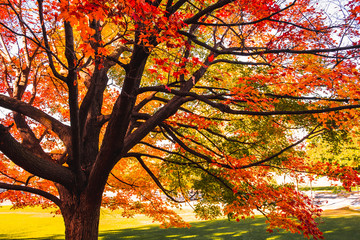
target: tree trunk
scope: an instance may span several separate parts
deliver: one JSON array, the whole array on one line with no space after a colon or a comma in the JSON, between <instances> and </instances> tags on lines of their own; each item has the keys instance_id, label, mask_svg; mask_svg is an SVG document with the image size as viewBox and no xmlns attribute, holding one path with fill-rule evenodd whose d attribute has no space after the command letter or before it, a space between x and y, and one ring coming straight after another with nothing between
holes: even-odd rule
<instances>
[{"instance_id":1,"label":"tree trunk","mask_svg":"<svg viewBox=\"0 0 360 240\"><path fill-rule=\"evenodd\" d=\"M79 196L70 193L65 190L62 194L61 199L63 203L61 207L61 212L64 220L65 226L65 240L97 240L98 238L99 221L100 213L101 199L89 199L84 193Z\"/></svg>"}]
</instances>

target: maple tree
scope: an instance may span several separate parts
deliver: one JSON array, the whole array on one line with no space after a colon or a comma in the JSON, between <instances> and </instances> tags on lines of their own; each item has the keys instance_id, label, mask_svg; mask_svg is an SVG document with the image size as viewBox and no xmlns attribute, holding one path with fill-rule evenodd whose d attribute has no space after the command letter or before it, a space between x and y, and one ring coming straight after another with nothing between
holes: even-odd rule
<instances>
[{"instance_id":1,"label":"maple tree","mask_svg":"<svg viewBox=\"0 0 360 240\"><path fill-rule=\"evenodd\" d=\"M321 4L307 0L283 1L261 0L252 1L238 0L158 0L98 1L0 0L0 78L0 105L3 109L0 128L0 187L9 190L1 194L2 200L10 199L16 208L28 205L58 206L64 219L66 239L97 239L100 207L122 208L124 216L130 217L136 213L148 214L165 226L189 226L172 210L173 204L195 198L199 201L194 210L203 218L211 218L223 214L233 215L237 220L260 212L267 216L268 229L281 228L317 239L322 237L316 219L321 212L308 198L295 190L294 186L277 184L273 179L277 173L286 171L293 175L308 172L341 179L346 189L359 183L358 173L350 167L342 167L326 162L309 162L303 152L304 141L336 128L347 130L358 125L360 90L358 85L359 73L356 65L360 46L358 27L360 3L352 1L340 7L342 15L324 11ZM172 201L165 201L162 194Z\"/></svg>"}]
</instances>

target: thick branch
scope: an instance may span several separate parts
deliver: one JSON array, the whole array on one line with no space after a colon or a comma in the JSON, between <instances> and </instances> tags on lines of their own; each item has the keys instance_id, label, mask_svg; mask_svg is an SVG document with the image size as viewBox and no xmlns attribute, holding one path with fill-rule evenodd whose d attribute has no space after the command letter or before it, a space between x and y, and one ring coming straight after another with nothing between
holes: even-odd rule
<instances>
[{"instance_id":1,"label":"thick branch","mask_svg":"<svg viewBox=\"0 0 360 240\"><path fill-rule=\"evenodd\" d=\"M175 96L163 107L158 111L150 118L135 131L125 138L123 151L119 155L119 157L127 152L157 126L162 122L174 114L180 109L182 104L187 101L185 97L179 96ZM210 63L207 58L202 67L201 67L196 71L194 73L182 86L179 92L188 93L203 76L206 72Z\"/></svg>"},{"instance_id":2,"label":"thick branch","mask_svg":"<svg viewBox=\"0 0 360 240\"><path fill-rule=\"evenodd\" d=\"M51 160L51 157L47 154L44 151L40 144L41 140L40 138L38 139L35 134L32 130L29 125L25 120L25 116L20 114L16 112L14 112L14 119L16 126L16 127L19 132L22 139L22 145L30 150L30 148L32 152L39 157L49 160Z\"/></svg>"},{"instance_id":3,"label":"thick branch","mask_svg":"<svg viewBox=\"0 0 360 240\"><path fill-rule=\"evenodd\" d=\"M70 189L75 181L72 172L68 169L51 161L46 160L38 157L34 155L13 138L6 127L0 124L0 150L13 162L30 173L45 179L53 181L62 185Z\"/></svg>"},{"instance_id":4,"label":"thick branch","mask_svg":"<svg viewBox=\"0 0 360 240\"><path fill-rule=\"evenodd\" d=\"M167 5L166 9L168 13L167 15L169 16L175 12L189 0L178 0L175 4L171 6L172 2L172 0L168 0L168 7Z\"/></svg>"},{"instance_id":5,"label":"thick branch","mask_svg":"<svg viewBox=\"0 0 360 240\"><path fill-rule=\"evenodd\" d=\"M227 95L222 93L207 95L199 95L193 92L177 90L173 89L166 88L165 86L154 86L152 87L144 87L139 89L138 92L138 93L142 93L151 91L164 92L162 93L174 94L174 95L186 97L186 96L193 97L193 98L205 101L208 101L205 99L211 99L226 100L225 96Z\"/></svg>"},{"instance_id":6,"label":"thick branch","mask_svg":"<svg viewBox=\"0 0 360 240\"><path fill-rule=\"evenodd\" d=\"M147 59L150 53L144 48L140 46L135 46L133 52L130 62L128 71L127 71L121 93L114 105L112 113L106 129L101 147L91 171L88 184L97 190L97 191L88 192L93 196L101 198L103 187L106 183L108 174L110 174L111 170L119 159L122 157L122 152L124 144L124 140L131 120L131 114L136 102L136 90L139 86L144 70Z\"/></svg>"},{"instance_id":7,"label":"thick branch","mask_svg":"<svg viewBox=\"0 0 360 240\"><path fill-rule=\"evenodd\" d=\"M211 101L210 99L215 99L224 100L224 94L206 95L199 95L195 93L175 90L169 90L164 87L161 86L157 87L146 87L139 89L139 92L154 91L163 92L180 96L188 96L192 98L187 98L187 101L191 101L195 99L199 100L225 113L235 114L240 115L263 116L280 115L299 115L308 114L323 113L337 111L341 110L350 109L360 108L360 104L342 106L330 108L318 109L310 110L288 111L266 111L260 112L241 110L237 110L231 109L228 105ZM325 100L323 99L310 98L302 97L280 96L278 95L268 94L268 96L278 98L290 98L294 99L315 100ZM344 99L342 100L327 100L332 101L345 102L349 100Z\"/></svg>"},{"instance_id":8,"label":"thick branch","mask_svg":"<svg viewBox=\"0 0 360 240\"><path fill-rule=\"evenodd\" d=\"M199 19L204 16L214 11L215 10L220 8L226 5L235 1L236 0L220 0L214 4L207 7L200 11L192 17L185 20L184 22L187 24L196 24Z\"/></svg>"},{"instance_id":9,"label":"thick branch","mask_svg":"<svg viewBox=\"0 0 360 240\"><path fill-rule=\"evenodd\" d=\"M70 146L71 142L70 141L70 127L63 124L59 121L40 110L26 103L0 94L0 106L13 111L17 112L33 119L37 121L47 128L56 133L66 146Z\"/></svg>"}]
</instances>

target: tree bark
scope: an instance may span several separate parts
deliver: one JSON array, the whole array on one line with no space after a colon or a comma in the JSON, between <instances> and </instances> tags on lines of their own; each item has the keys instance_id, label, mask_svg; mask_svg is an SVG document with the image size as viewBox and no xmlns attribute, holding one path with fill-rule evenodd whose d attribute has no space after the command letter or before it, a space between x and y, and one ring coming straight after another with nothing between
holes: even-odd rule
<instances>
[{"instance_id":1,"label":"tree bark","mask_svg":"<svg viewBox=\"0 0 360 240\"><path fill-rule=\"evenodd\" d=\"M89 196L86 196L86 190L83 194L78 195L71 193L64 189L59 189L61 196L62 201L61 210L65 225L65 240L97 240L98 238L99 221L100 213L101 202L101 198L89 200Z\"/></svg>"}]
</instances>

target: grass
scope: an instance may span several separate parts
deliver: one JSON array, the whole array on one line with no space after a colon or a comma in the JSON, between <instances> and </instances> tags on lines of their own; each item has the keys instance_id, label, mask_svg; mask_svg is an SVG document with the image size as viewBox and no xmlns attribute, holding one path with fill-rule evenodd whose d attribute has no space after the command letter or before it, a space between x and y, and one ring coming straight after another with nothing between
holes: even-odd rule
<instances>
[{"instance_id":1,"label":"grass","mask_svg":"<svg viewBox=\"0 0 360 240\"><path fill-rule=\"evenodd\" d=\"M143 239L150 240L240 240L292 240L305 239L303 236L281 232L267 233L265 221L263 217L258 217L239 222L225 220L203 221L196 221L190 212L184 210L180 213L186 220L191 222L192 227L188 229L179 229L175 228L165 229L161 229L148 218L140 215L132 219L125 219L120 216L118 212L112 212L102 209L99 239L104 240L126 239L133 240ZM62 216L56 216L49 214L49 210L43 210L39 208L29 208L13 211L7 207L0 207L0 239L14 239L39 240L64 239L64 231ZM330 240L356 240L360 239L360 212L347 209L340 209L325 212L322 220L321 229L324 233L325 239Z\"/></svg>"},{"instance_id":2,"label":"grass","mask_svg":"<svg viewBox=\"0 0 360 240\"><path fill-rule=\"evenodd\" d=\"M40 208L29 208L14 210L10 210L10 206L0 207L0 239L25 239L29 237L33 238L37 236L44 237L47 239L63 239L64 231L63 220L61 216L55 216L54 214L50 214L48 210L44 210ZM55 238L50 238L51 235Z\"/></svg>"}]
</instances>

